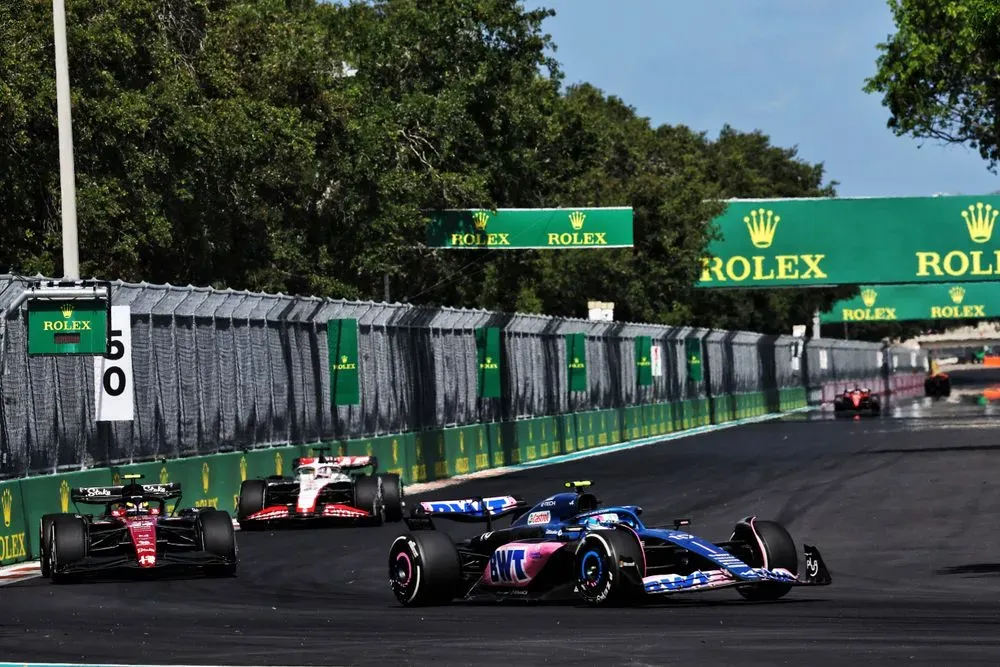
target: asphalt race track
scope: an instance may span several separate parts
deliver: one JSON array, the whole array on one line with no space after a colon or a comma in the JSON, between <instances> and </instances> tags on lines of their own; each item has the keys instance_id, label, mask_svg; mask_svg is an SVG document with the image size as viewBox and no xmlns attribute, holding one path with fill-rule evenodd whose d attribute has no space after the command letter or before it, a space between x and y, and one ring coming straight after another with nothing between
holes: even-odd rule
<instances>
[{"instance_id":1,"label":"asphalt race track","mask_svg":"<svg viewBox=\"0 0 1000 667\"><path fill-rule=\"evenodd\" d=\"M239 534L242 561L239 576L230 580L111 581L59 586L37 578L0 588L0 660L224 665L467 664L663 665L676 663L741 665L1000 664L1000 431L993 405L981 405L981 383L1000 379L983 370L961 372L950 400L921 399L893 406L886 417L853 421L813 415L726 430L619 453L519 472L429 494L422 499L512 493L539 500L570 479L595 479L595 491L607 503L641 503L647 523L669 523L674 517L692 517L692 532L716 539L728 538L733 522L750 513L784 522L798 542L818 545L833 574L832 587L794 590L779 603L748 604L732 590L672 599L651 608L616 610L588 609L574 604L459 604L438 609L399 608L387 587L386 549L401 527ZM470 534L476 528L447 525L452 534Z\"/></svg>"}]
</instances>

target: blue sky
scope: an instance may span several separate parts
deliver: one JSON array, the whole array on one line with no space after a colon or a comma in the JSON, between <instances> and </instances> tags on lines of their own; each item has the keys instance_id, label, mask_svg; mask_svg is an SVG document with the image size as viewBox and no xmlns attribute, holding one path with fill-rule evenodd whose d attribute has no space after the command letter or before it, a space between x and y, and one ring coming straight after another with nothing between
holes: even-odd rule
<instances>
[{"instance_id":1,"label":"blue sky","mask_svg":"<svg viewBox=\"0 0 1000 667\"><path fill-rule=\"evenodd\" d=\"M558 13L544 25L558 47L555 55L566 75L565 84L586 81L622 99L655 124L683 124L714 137L725 122L743 131L758 129L770 136L774 145L797 148L803 160L825 163L827 178L839 181L840 196L924 196L942 192L952 194L981 194L1000 190L1000 177L990 174L978 153L966 147L894 136L885 126L888 115L879 96L862 93L865 78L875 73L876 46L895 30L885 0L524 0L525 7L550 7Z\"/></svg>"}]
</instances>

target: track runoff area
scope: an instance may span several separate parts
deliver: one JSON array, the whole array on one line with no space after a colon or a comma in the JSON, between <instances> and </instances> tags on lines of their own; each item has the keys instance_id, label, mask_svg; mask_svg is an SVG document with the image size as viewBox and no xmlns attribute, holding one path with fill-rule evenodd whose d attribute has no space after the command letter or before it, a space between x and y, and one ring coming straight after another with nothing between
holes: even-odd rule
<instances>
[{"instance_id":1,"label":"track runoff area","mask_svg":"<svg viewBox=\"0 0 1000 667\"><path fill-rule=\"evenodd\" d=\"M15 664L169 665L511 664L790 664L997 664L1000 660L1000 637L995 630L1000 611L1000 500L994 473L1000 448L994 407L984 390L999 379L996 369L954 371L951 397L889 403L883 416L854 420L816 411L673 438L475 479L433 489L412 488L409 502L513 494L534 502L560 490L566 480L589 479L604 504L641 504L647 525L670 525L675 517L691 517L690 532L711 540L727 539L735 522L748 514L783 522L797 542L818 545L834 579L831 586L795 589L779 602L746 602L730 590L672 598L650 606L620 609L586 608L577 603L456 603L450 606L414 609L399 607L387 584L387 549L404 526L239 533L241 568L233 579L101 580L60 587L38 577L1 587L0 658ZM438 527L459 539L483 531L483 526L439 521Z\"/></svg>"}]
</instances>

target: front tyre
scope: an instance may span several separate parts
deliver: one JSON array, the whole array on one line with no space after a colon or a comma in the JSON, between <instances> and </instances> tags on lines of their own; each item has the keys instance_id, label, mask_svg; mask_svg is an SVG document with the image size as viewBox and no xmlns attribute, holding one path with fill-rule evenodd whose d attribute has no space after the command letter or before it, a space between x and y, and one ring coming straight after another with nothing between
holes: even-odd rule
<instances>
[{"instance_id":1,"label":"front tyre","mask_svg":"<svg viewBox=\"0 0 1000 667\"><path fill-rule=\"evenodd\" d=\"M460 558L456 547L447 534L430 531L420 531L399 536L391 545L389 555L389 579L390 587L397 600L404 606L425 606L446 604L459 595L462 583Z\"/></svg>"},{"instance_id":2,"label":"front tyre","mask_svg":"<svg viewBox=\"0 0 1000 667\"><path fill-rule=\"evenodd\" d=\"M751 536L747 539L752 555L747 564L753 567L765 567L771 570L782 568L797 576L798 572L798 554L795 543L786 529L779 523L772 521L755 521L752 524L756 532L757 540ZM794 585L779 583L763 583L737 587L738 593L747 600L756 601L772 601L781 598L791 590Z\"/></svg>"},{"instance_id":3,"label":"front tyre","mask_svg":"<svg viewBox=\"0 0 1000 667\"><path fill-rule=\"evenodd\" d=\"M642 547L637 538L632 532L618 529L592 531L586 535L577 547L575 559L576 585L578 594L588 604L596 606L608 606L638 603L644 594L645 559Z\"/></svg>"},{"instance_id":4,"label":"front tyre","mask_svg":"<svg viewBox=\"0 0 1000 667\"><path fill-rule=\"evenodd\" d=\"M263 527L261 521L249 519L250 516L264 509L266 501L266 495L267 483L263 480L246 480L241 483L238 502L237 517L241 530L253 530Z\"/></svg>"},{"instance_id":5,"label":"front tyre","mask_svg":"<svg viewBox=\"0 0 1000 667\"><path fill-rule=\"evenodd\" d=\"M381 525L383 521L383 503L379 478L375 476L362 476L355 479L354 492L354 507L370 512L372 524Z\"/></svg>"},{"instance_id":6,"label":"front tyre","mask_svg":"<svg viewBox=\"0 0 1000 667\"><path fill-rule=\"evenodd\" d=\"M230 515L226 511L210 510L200 514L198 519L201 530L203 550L210 555L225 559L225 564L206 566L205 571L209 576L218 577L226 577L235 575L238 563L238 552L235 534Z\"/></svg>"},{"instance_id":7,"label":"front tyre","mask_svg":"<svg viewBox=\"0 0 1000 667\"><path fill-rule=\"evenodd\" d=\"M381 481L381 486L382 502L384 521L393 523L402 521L403 515L403 489L399 474L389 473L377 475Z\"/></svg>"}]
</instances>

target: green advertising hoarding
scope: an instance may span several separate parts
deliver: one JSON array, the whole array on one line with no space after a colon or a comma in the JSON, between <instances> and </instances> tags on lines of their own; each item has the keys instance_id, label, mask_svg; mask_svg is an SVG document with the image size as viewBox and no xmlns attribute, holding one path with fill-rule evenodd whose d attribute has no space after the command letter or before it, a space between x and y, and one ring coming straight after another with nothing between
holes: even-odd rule
<instances>
[{"instance_id":1,"label":"green advertising hoarding","mask_svg":"<svg viewBox=\"0 0 1000 667\"><path fill-rule=\"evenodd\" d=\"M617 248L633 246L633 209L629 207L608 207L604 208L558 208L485 210L477 209L430 211L426 242L429 247L456 249L563 249L586 248Z\"/></svg>"},{"instance_id":2,"label":"green advertising hoarding","mask_svg":"<svg viewBox=\"0 0 1000 667\"><path fill-rule=\"evenodd\" d=\"M360 405L360 394L358 340L358 321L354 319L330 319L327 326L332 405Z\"/></svg>"},{"instance_id":3,"label":"green advertising hoarding","mask_svg":"<svg viewBox=\"0 0 1000 667\"><path fill-rule=\"evenodd\" d=\"M831 310L820 315L821 323L955 319L966 319L1000 317L1000 282L971 282L959 284L896 284L863 286L857 297L835 303Z\"/></svg>"},{"instance_id":4,"label":"green advertising hoarding","mask_svg":"<svg viewBox=\"0 0 1000 667\"><path fill-rule=\"evenodd\" d=\"M570 392L584 392L588 390L587 373L586 340L586 335L582 333L565 334L568 379Z\"/></svg>"},{"instance_id":5,"label":"green advertising hoarding","mask_svg":"<svg viewBox=\"0 0 1000 667\"><path fill-rule=\"evenodd\" d=\"M477 384L478 396L482 398L499 398L501 394L501 346L500 329L496 327L483 327L475 329L475 336L477 351Z\"/></svg>"},{"instance_id":6,"label":"green advertising hoarding","mask_svg":"<svg viewBox=\"0 0 1000 667\"><path fill-rule=\"evenodd\" d=\"M687 372L688 379L692 381L699 382L703 379L702 349L702 343L700 339L696 338L687 338L685 341L685 349Z\"/></svg>"},{"instance_id":7,"label":"green advertising hoarding","mask_svg":"<svg viewBox=\"0 0 1000 667\"><path fill-rule=\"evenodd\" d=\"M638 336L635 340L635 358L637 373L637 382L639 386L649 386L653 384L652 375L652 363L651 358L652 338L649 336Z\"/></svg>"},{"instance_id":8,"label":"green advertising hoarding","mask_svg":"<svg viewBox=\"0 0 1000 667\"><path fill-rule=\"evenodd\" d=\"M722 238L710 243L697 288L765 288L847 284L956 282L997 280L1000 275L1000 233L994 233L994 225L1000 212L1000 196L945 196L935 197L879 198L751 199L727 201L727 210L714 221Z\"/></svg>"},{"instance_id":9,"label":"green advertising hoarding","mask_svg":"<svg viewBox=\"0 0 1000 667\"><path fill-rule=\"evenodd\" d=\"M101 356L107 354L110 335L109 302L103 299L83 299L61 300L29 299L27 307L28 341L28 355L86 355Z\"/></svg>"}]
</instances>

